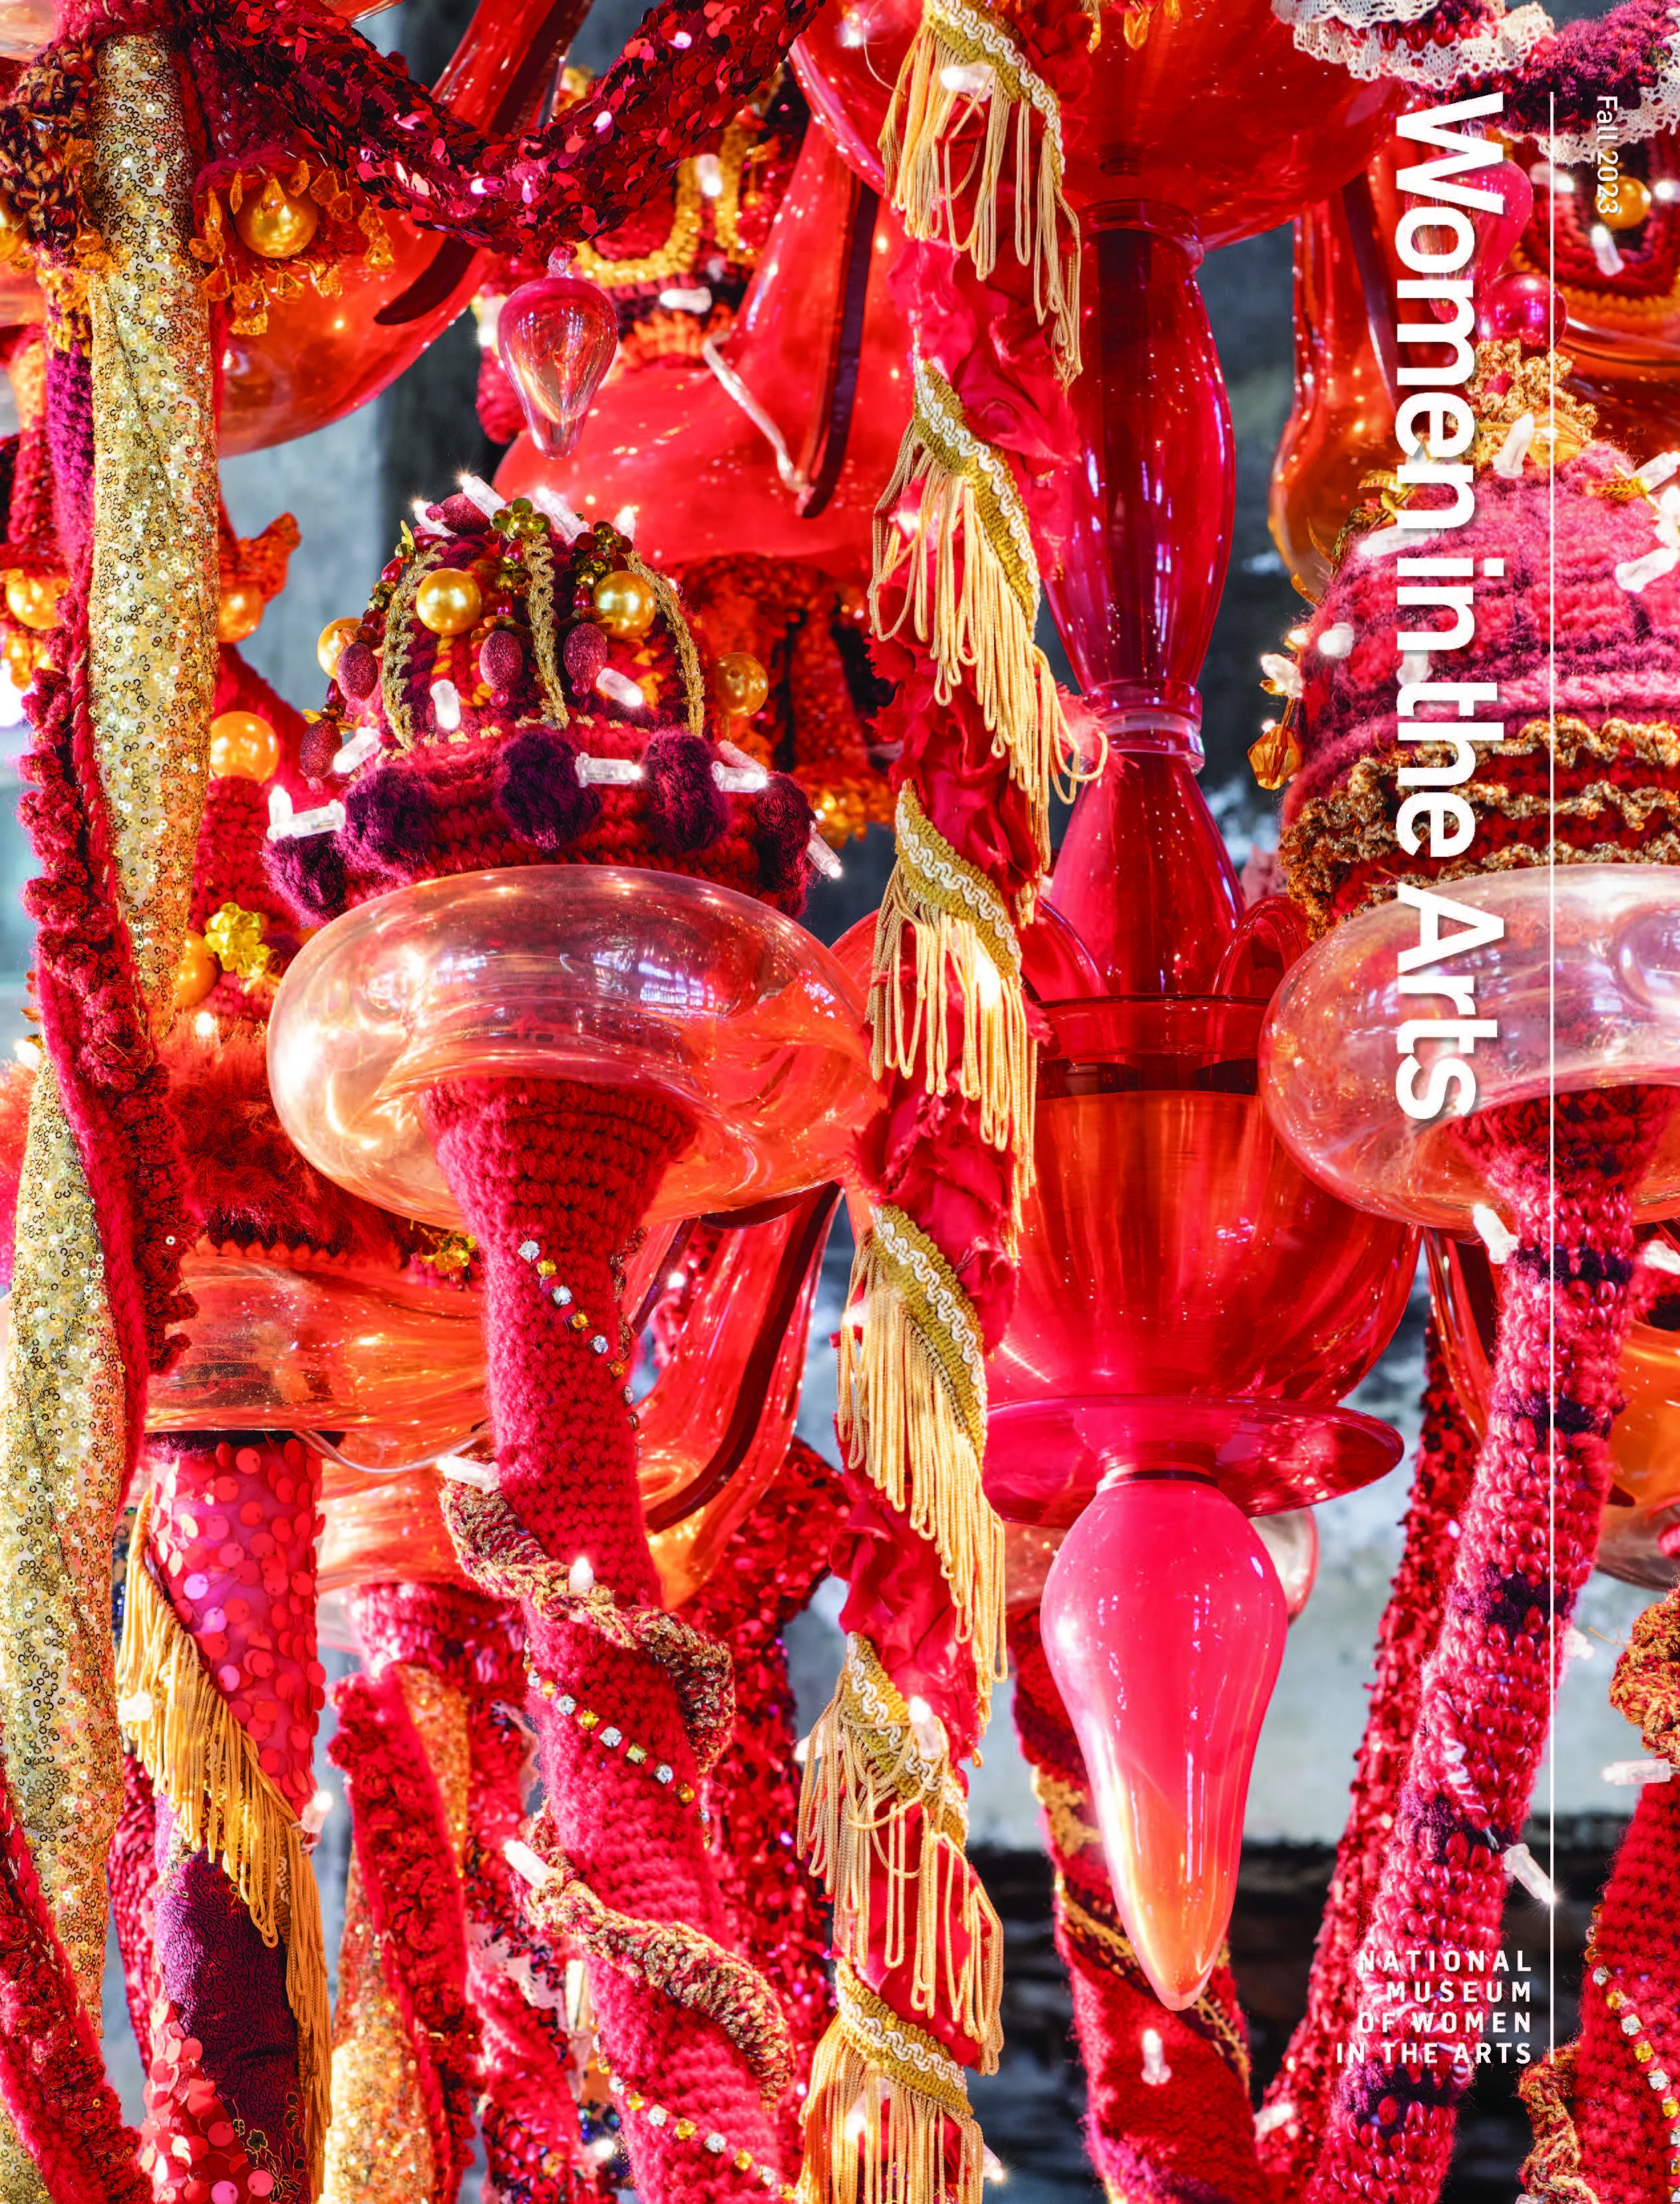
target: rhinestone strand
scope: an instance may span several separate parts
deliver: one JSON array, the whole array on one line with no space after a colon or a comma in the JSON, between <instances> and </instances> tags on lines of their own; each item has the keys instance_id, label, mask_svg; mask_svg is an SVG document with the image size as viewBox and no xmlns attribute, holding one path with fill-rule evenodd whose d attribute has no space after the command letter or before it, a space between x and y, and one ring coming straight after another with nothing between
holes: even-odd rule
<instances>
[{"instance_id":1,"label":"rhinestone strand","mask_svg":"<svg viewBox=\"0 0 1680 2204\"><path fill-rule=\"evenodd\" d=\"M793 2187L780 2183L775 2169L767 2164L756 2163L751 2153L744 2148L732 2149L727 2139L715 2128L701 2133L700 2124L686 2115L674 2115L661 2103L650 2103L643 2093L631 2088L620 2075L608 2071L608 2088L627 2111L644 2118L655 2129L668 2129L680 2141L699 2140L700 2147L716 2158L727 2159L734 2170L746 2176L755 2176L763 2189L775 2194L781 2204L796 2204L797 2192Z\"/></svg>"},{"instance_id":2,"label":"rhinestone strand","mask_svg":"<svg viewBox=\"0 0 1680 2204\"><path fill-rule=\"evenodd\" d=\"M1617 1971L1598 1959L1595 1941L1602 1907L1594 1907L1584 1956L1592 1982L1604 1992L1606 2008L1618 2018L1621 2033L1631 2041L1632 2055L1651 2090L1659 2093L1659 2111L1667 2127L1669 2204L1680 2204L1680 2094L1669 2073L1657 2061L1656 2050L1637 2014L1630 2007L1625 1993L1613 1983Z\"/></svg>"},{"instance_id":3,"label":"rhinestone strand","mask_svg":"<svg viewBox=\"0 0 1680 2204\"><path fill-rule=\"evenodd\" d=\"M622 1731L614 1724L604 1723L597 1711L579 1706L573 1694L561 1691L555 1679L543 1675L527 1659L526 1674L530 1691L553 1703L561 1714L574 1720L586 1736L611 1752L623 1746L625 1760L644 1772L686 1807L696 1804L699 1795L692 1784L676 1781L674 1768L666 1761L654 1759L648 1748L634 1741L626 1745ZM708 1808L701 1800L698 1810L703 1824L709 1820Z\"/></svg>"},{"instance_id":4,"label":"rhinestone strand","mask_svg":"<svg viewBox=\"0 0 1680 2204\"><path fill-rule=\"evenodd\" d=\"M517 1251L521 1259L533 1265L544 1290L558 1309L569 1312L565 1318L568 1328L578 1335L590 1334L587 1342L591 1350L598 1356L607 1356L612 1346L607 1333L594 1329L593 1321L587 1312L575 1303L573 1289L563 1283L555 1283L557 1264L544 1256L537 1241L528 1238L520 1243ZM627 1359L623 1354L608 1364L609 1374L616 1379L624 1378L627 1366Z\"/></svg>"}]
</instances>

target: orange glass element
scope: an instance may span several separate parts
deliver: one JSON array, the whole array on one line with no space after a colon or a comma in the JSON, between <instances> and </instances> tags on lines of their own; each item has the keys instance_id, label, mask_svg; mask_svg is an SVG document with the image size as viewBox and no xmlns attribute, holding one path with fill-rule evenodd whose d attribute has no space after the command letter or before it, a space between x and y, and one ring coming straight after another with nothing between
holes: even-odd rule
<instances>
[{"instance_id":1,"label":"orange glass element","mask_svg":"<svg viewBox=\"0 0 1680 2204\"><path fill-rule=\"evenodd\" d=\"M1628 1334L1618 1372L1624 1403L1611 1432L1613 1486L1601 1518L1597 1567L1606 1573L1633 1584L1665 1590L1676 1580L1677 1565L1659 1546L1659 1536L1680 1524L1680 1334L1647 1321L1635 1321ZM1454 1389L1479 1442L1485 1431L1502 1276L1490 1264L1484 1247L1431 1234L1427 1242L1433 1303ZM1672 1229L1659 1235L1670 1249L1680 1253L1680 1241Z\"/></svg>"},{"instance_id":2,"label":"orange glass element","mask_svg":"<svg viewBox=\"0 0 1680 2204\"><path fill-rule=\"evenodd\" d=\"M1328 581L1330 554L1365 476L1392 453L1395 402L1378 355L1343 200L1339 195L1306 211L1296 224L1294 287L1294 404L1274 460L1270 490L1269 527L1286 569L1317 596Z\"/></svg>"},{"instance_id":3,"label":"orange glass element","mask_svg":"<svg viewBox=\"0 0 1680 2204\"><path fill-rule=\"evenodd\" d=\"M1253 1088L1262 1003L1184 998L1054 1004L1055 1052L1041 1064L1036 1150L1037 1182L1025 1206L1016 1312L989 1367L988 1497L1006 1520L1070 1523L1114 1466L1178 1464L1202 1468L1253 1513L1313 1502L1386 1472L1400 1448L1389 1427L1333 1405L1374 1365L1406 1304L1416 1242L1407 1228L1362 1217L1309 1179L1274 1140Z\"/></svg>"},{"instance_id":4,"label":"orange glass element","mask_svg":"<svg viewBox=\"0 0 1680 2204\"><path fill-rule=\"evenodd\" d=\"M638 551L656 566L740 552L804 561L848 578L867 571L874 507L892 473L911 407L907 336L887 284L899 228L884 208L877 214L858 358L858 399L833 491L810 517L802 512L803 492L826 430L829 376L842 309L846 246L856 184L828 139L809 130L737 322L717 351L744 393L776 425L787 450L786 475L763 430L703 363L674 357L614 373L602 388L572 459L548 461L523 435L505 457L496 483L508 500L543 486L562 494L586 519L605 519L633 507Z\"/></svg>"},{"instance_id":5,"label":"orange glass element","mask_svg":"<svg viewBox=\"0 0 1680 2204\"><path fill-rule=\"evenodd\" d=\"M224 455L269 447L318 430L359 406L389 386L463 311L478 284L483 258L471 249L388 210L380 214L392 247L390 264L374 270L353 259L342 265L340 295L324 298L306 285L295 298L269 304L267 330L259 335L226 335L220 445ZM567 45L585 10L555 0L481 0L464 38L433 90L454 116L491 134L515 128L533 109L546 84L549 63Z\"/></svg>"},{"instance_id":6,"label":"orange glass element","mask_svg":"<svg viewBox=\"0 0 1680 2204\"><path fill-rule=\"evenodd\" d=\"M1143 1972L1167 2009L1182 2011L1200 1996L1220 1954L1233 1901L1248 1781L1260 1729L1280 1662L1287 1622L1284 1591L1266 1550L1240 1510L1204 1478L1126 1474L1107 1483L1066 1537L1045 1585L1042 1612L1044 1650L1080 1744L1117 1905Z\"/></svg>"},{"instance_id":7,"label":"orange glass element","mask_svg":"<svg viewBox=\"0 0 1680 2204\"><path fill-rule=\"evenodd\" d=\"M660 1093L679 1103L697 1137L665 1173L648 1223L748 1206L834 1179L874 1096L860 1001L837 962L796 921L727 889L671 874L604 867L536 867L452 876L402 888L351 911L314 936L289 969L273 1003L268 1039L270 1083L281 1121L302 1152L337 1184L400 1213L452 1228L460 1221L425 1129L424 1094L442 1081L465 1076L552 1076Z\"/></svg>"},{"instance_id":8,"label":"orange glass element","mask_svg":"<svg viewBox=\"0 0 1680 2204\"><path fill-rule=\"evenodd\" d=\"M893 92L921 16L920 0L831 0L789 50L794 73L817 121L853 171L877 193L886 188L879 145Z\"/></svg>"},{"instance_id":9,"label":"orange glass element","mask_svg":"<svg viewBox=\"0 0 1680 2204\"><path fill-rule=\"evenodd\" d=\"M1476 1107L1599 1087L1646 1083L1680 1086L1680 875L1660 865L1582 864L1473 875L1452 880L1444 892L1503 927L1502 939L1476 948L1451 949L1458 924L1446 922L1443 965L1473 988L1479 1016L1497 1021L1498 1036L1475 1040ZM1261 1047L1262 1093L1278 1135L1301 1168L1346 1200L1380 1215L1469 1235L1475 1207L1491 1198L1451 1129L1459 1093L1444 1087L1445 1109L1431 1121L1407 1117L1397 1099L1398 1034L1406 1021L1454 1019L1450 998L1399 994L1398 956L1420 944L1420 912L1396 900L1337 926L1290 969L1273 1002ZM1655 1217L1680 1211L1680 1120L1661 1135L1636 1191L1640 1213ZM1427 1098L1430 1067L1457 1053L1448 1039L1420 1039L1418 1091Z\"/></svg>"}]
</instances>

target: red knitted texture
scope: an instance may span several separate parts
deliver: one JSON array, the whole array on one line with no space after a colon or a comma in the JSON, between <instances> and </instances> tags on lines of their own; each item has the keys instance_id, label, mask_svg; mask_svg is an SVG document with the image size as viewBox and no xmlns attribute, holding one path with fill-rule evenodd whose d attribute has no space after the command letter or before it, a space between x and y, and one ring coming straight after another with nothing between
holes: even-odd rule
<instances>
[{"instance_id":1,"label":"red knitted texture","mask_svg":"<svg viewBox=\"0 0 1680 2204\"><path fill-rule=\"evenodd\" d=\"M1475 1443L1447 1375L1438 1334L1431 1323L1426 1347L1427 1378L1423 1424L1402 1555L1380 1624L1367 1722L1358 1751L1351 1807L1317 1940L1306 2008L1265 2101L1289 2112L1260 2140L1260 2154L1279 2201L1295 2197L1309 2175L1338 2074L1336 2047L1348 2041L1356 1991L1353 1959L1366 1928L1398 1808L1408 1743L1416 1725L1424 1667L1437 1643L1475 1458Z\"/></svg>"},{"instance_id":2,"label":"red knitted texture","mask_svg":"<svg viewBox=\"0 0 1680 2204\"><path fill-rule=\"evenodd\" d=\"M508 1502L551 1558L566 1564L584 1556L622 1605L656 1606L659 1591L641 1520L633 1434L621 1382L567 1318L579 1310L615 1342L620 1318L612 1260L628 1246L666 1167L691 1136L685 1119L659 1099L561 1082L473 1080L439 1088L428 1105L436 1153L484 1259L490 1389L501 1484ZM563 1851L605 1905L645 1919L685 1923L721 1942L729 1934L696 1805L681 1804L682 1789L698 1790L699 1776L668 1671L581 1625L529 1615L528 1642L536 1668L565 1695L647 1750L646 1765L604 1750L554 1701L543 1703L543 1766L549 1810ZM748 2065L721 2030L607 1967L591 1963L591 1989L613 2070L673 2116L662 2128L632 2116L626 2121L638 2192L648 2204L707 2204L749 2194L749 2177L674 2129L686 2117L760 2162L775 2163L771 2126ZM549 1280L517 1251L529 1240L556 1266ZM550 1297L562 1284L573 1296L566 1312ZM673 1769L668 1784L650 1780L654 1763Z\"/></svg>"},{"instance_id":3,"label":"red knitted texture","mask_svg":"<svg viewBox=\"0 0 1680 2204\"><path fill-rule=\"evenodd\" d=\"M1679 2123L1661 2114L1662 2100L1680 2094L1673 2084L1680 2071L1680 1782L1645 1785L1606 1882L1591 1955L1609 1977L1601 1984L1592 1970L1583 1983L1573 2106L1584 2174L1599 2204L1647 2204L1673 2187L1667 2171L1675 2153L1668 2136ZM1635 2034L1623 2025L1630 2016L1640 2023L1636 2034L1653 2047L1654 2058L1647 2067L1634 2059ZM1669 2076L1667 2089L1651 2088L1647 2076L1655 2070ZM1614 1992L1623 2001L1613 2010L1606 2000Z\"/></svg>"},{"instance_id":4,"label":"red knitted texture","mask_svg":"<svg viewBox=\"0 0 1680 2204\"><path fill-rule=\"evenodd\" d=\"M1183 2013L1170 2012L1154 1994L1125 1946L1100 1843L1065 1846L1068 1821L1047 1812L1043 1834L1056 1872L1055 1936L1072 1988L1075 2025L1088 2088L1087 2142L1092 2162L1111 2193L1144 2204L1267 2204L1268 2190L1256 2155L1245 2029L1229 1965L1217 1968L1202 1998ZM1016 1667L1015 1717L1022 1750L1038 1774L1075 1798L1080 1822L1092 1821L1087 1776L1078 1745L1043 1652L1035 1609L1011 1617L1010 1638ZM1147 2027L1158 2031L1171 2079L1155 2085L1144 2081L1141 2036Z\"/></svg>"},{"instance_id":5,"label":"red knitted texture","mask_svg":"<svg viewBox=\"0 0 1680 2204\"><path fill-rule=\"evenodd\" d=\"M31 1851L9 1786L0 1776L0 2103L35 2162L52 2204L149 2204L150 2186L135 2160L140 2138L124 2124L116 2097L105 2077L100 2047L79 1996L37 1875Z\"/></svg>"},{"instance_id":6,"label":"red knitted texture","mask_svg":"<svg viewBox=\"0 0 1680 2204\"><path fill-rule=\"evenodd\" d=\"M1480 1449L1438 1644L1425 1675L1394 1830L1360 1952L1355 2026L1321 2157L1306 2194L1316 2204L1352 2194L1384 2204L1434 2204L1449 2166L1457 2101L1474 2074L1467 2037L1414 2033L1413 2017L1447 1970L1428 1955L1418 1969L1389 1955L1456 1953L1458 1971L1489 1963L1497 1950L1507 1881L1502 1855L1518 1839L1546 1737L1563 1633L1592 1561L1611 1472L1607 1439L1617 1408L1618 1360L1630 1321L1633 1244L1631 1187L1674 1102L1669 1093L1631 1089L1559 1097L1551 1128L1556 1188L1548 1184L1548 1111L1544 1100L1494 1108L1465 1121L1459 1135L1514 1224L1519 1244L1507 1265L1485 1437ZM1396 1966L1408 1967L1409 2006L1399 2008L1388 1997Z\"/></svg>"},{"instance_id":7,"label":"red knitted texture","mask_svg":"<svg viewBox=\"0 0 1680 2204\"><path fill-rule=\"evenodd\" d=\"M376 1675L353 1675L335 1688L338 1727L329 1755L346 1774L362 1891L372 1927L381 1940L386 1981L403 2019L430 2135L434 2175L431 2204L452 2204L472 2159L472 2087L478 2059L477 2025L466 1996L466 1954L461 1895L442 1799L393 1665Z\"/></svg>"},{"instance_id":8,"label":"red knitted texture","mask_svg":"<svg viewBox=\"0 0 1680 2204\"><path fill-rule=\"evenodd\" d=\"M795 2053L794 2083L782 2100L783 2145L790 2163L798 2157L803 2101L811 2056L834 2010L827 1964L828 1912L800 1857L796 1840L800 1780L793 1758L797 1732L782 1632L828 1572L831 1551L847 1507L846 1480L805 1443L795 1437L782 1471L733 1536L712 1575L680 1611L683 1620L728 1644L733 1665L738 1709L734 1733L711 1777L711 1809L718 1840L716 1873L739 1946L774 1988L789 2023Z\"/></svg>"}]
</instances>

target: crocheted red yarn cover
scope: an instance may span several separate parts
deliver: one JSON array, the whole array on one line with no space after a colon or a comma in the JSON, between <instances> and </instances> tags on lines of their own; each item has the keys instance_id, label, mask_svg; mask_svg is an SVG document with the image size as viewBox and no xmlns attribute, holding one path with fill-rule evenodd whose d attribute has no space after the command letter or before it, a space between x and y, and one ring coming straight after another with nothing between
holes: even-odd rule
<instances>
[{"instance_id":1,"label":"crocheted red yarn cover","mask_svg":"<svg viewBox=\"0 0 1680 2204\"><path fill-rule=\"evenodd\" d=\"M690 1137L686 1122L661 1099L562 1082L473 1080L440 1087L428 1105L439 1158L484 1259L491 1398L501 1485L509 1506L551 1558L567 1565L581 1555L622 1605L658 1606L659 1587L642 1526L632 1433L621 1382L551 1300L551 1285L517 1250L533 1240L579 1309L615 1341L619 1298L609 1262L633 1235L667 1164ZM685 1923L723 1943L729 1933L696 1805L680 1803L681 1789L699 1790L697 1766L668 1671L579 1625L526 1614L532 1662L558 1691L647 1749L645 1764L604 1750L555 1702L543 1702L542 1762L549 1805L563 1851L605 1905L643 1918ZM704 2204L750 2193L728 2160L675 2135L678 2117L690 2118L760 2162L775 2163L771 2124L747 2064L719 2029L603 1965L591 1964L591 1986L606 2055L631 2086L673 2112L666 2125L627 2122L637 2190L648 2204ZM668 1784L651 1778L656 1763L674 1771Z\"/></svg>"},{"instance_id":2,"label":"crocheted red yarn cover","mask_svg":"<svg viewBox=\"0 0 1680 2204\"><path fill-rule=\"evenodd\" d=\"M1617 1407L1618 1359L1631 1314L1632 1184L1674 1101L1665 1092L1624 1090L1559 1097L1552 1128L1556 1195L1549 1187L1546 1103L1511 1104L1469 1119L1460 1132L1519 1236L1506 1271L1489 1407L1438 1644L1426 1674L1394 1829L1361 1950L1355 2029L1374 2049L1344 2070L1309 2196L1317 2204L1351 2194L1390 2204L1433 2204L1448 2170L1457 2102L1474 2071L1446 2039L1405 2035L1414 2060L1389 2059L1377 2046L1397 2041L1386 1954L1455 1952L1462 1969L1496 1951L1507 1884L1502 1855L1518 1839L1546 1734L1561 1638L1595 1551L1598 1521L1611 1475L1607 1439ZM1437 1958L1408 1976L1414 1998L1446 1974Z\"/></svg>"},{"instance_id":3,"label":"crocheted red yarn cover","mask_svg":"<svg viewBox=\"0 0 1680 2204\"><path fill-rule=\"evenodd\" d=\"M1594 1957L1609 1976L1601 1985L1590 1976L1582 1985L1574 2107L1583 2173L1599 2204L1645 2204L1671 2189L1667 2170L1674 2152L1668 2137L1679 2123L1661 2114L1662 2099L1673 2098L1680 2060L1680 1783L1645 1784L1606 1886L1594 1941ZM1656 2056L1649 2068L1635 2061L1632 2035L1622 2023L1634 2015ZM1651 2088L1647 2076L1654 2070L1668 2075L1668 2088ZM1606 2001L1611 1992L1620 1992L1624 2003L1613 2011Z\"/></svg>"},{"instance_id":4,"label":"crocheted red yarn cover","mask_svg":"<svg viewBox=\"0 0 1680 2204\"><path fill-rule=\"evenodd\" d=\"M1338 2074L1337 2048L1349 2041L1356 1987L1353 1960L1365 1930L1398 1804L1407 1745L1415 1727L1424 1668L1438 1639L1475 1457L1475 1443L1448 1377L1437 1331L1432 1322L1426 1343L1427 1377L1422 1428L1401 1558L1380 1624L1368 1718L1358 1751L1349 1818L1340 1843L1317 1940L1306 2007L1265 2100L1279 2121L1259 2139L1260 2156L1279 2200L1295 2197L1309 2173Z\"/></svg>"},{"instance_id":5,"label":"crocheted red yarn cover","mask_svg":"<svg viewBox=\"0 0 1680 2204\"><path fill-rule=\"evenodd\" d=\"M1256 2157L1245 2029L1230 1968L1221 1964L1202 1999L1184 2012L1172 2013L1158 2001L1125 1945L1100 1842L1065 1843L1072 1816L1046 1814L1042 1826L1056 1875L1054 1934L1072 1989L1076 2031L1088 2088L1087 2142L1092 2163L1113 2196L1187 2204L1267 2204L1267 2187ZM1014 1708L1020 1746L1041 1778L1075 1800L1078 1822L1091 1822L1087 1776L1077 1739L1042 1652L1038 1612L1033 1609L1012 1614L1009 1636L1017 1673ZM1171 2081L1163 2086L1145 2082L1140 2039L1146 2027L1158 2031Z\"/></svg>"}]
</instances>

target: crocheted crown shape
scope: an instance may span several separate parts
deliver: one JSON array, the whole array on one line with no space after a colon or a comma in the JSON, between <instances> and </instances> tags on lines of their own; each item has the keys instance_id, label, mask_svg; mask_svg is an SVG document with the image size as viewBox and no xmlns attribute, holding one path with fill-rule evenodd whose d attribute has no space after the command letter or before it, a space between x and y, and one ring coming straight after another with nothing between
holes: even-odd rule
<instances>
[{"instance_id":1,"label":"crocheted crown shape","mask_svg":"<svg viewBox=\"0 0 1680 2204\"><path fill-rule=\"evenodd\" d=\"M342 797L342 820L315 833L288 832L282 818L270 842L270 864L300 915L318 921L402 884L490 868L573 862L640 867L706 879L797 913L809 885L813 812L798 785L718 743L698 658L674 589L638 559L626 536L605 521L587 527L555 500L500 507L476 488L430 508L419 540L407 532L339 657L325 711L312 726L304 763L324 797ZM608 580L651 618L603 613L597 597ZM441 625L434 604L441 577L456 607Z\"/></svg>"},{"instance_id":2,"label":"crocheted crown shape","mask_svg":"<svg viewBox=\"0 0 1680 2204\"><path fill-rule=\"evenodd\" d=\"M1593 413L1556 387L1569 362L1521 358L1515 344L1483 345L1469 394L1479 423L1470 452L1475 511L1465 524L1434 530L1411 524L1420 512L1452 503L1450 484L1402 485L1393 475L1375 476L1343 531L1332 580L1299 649L1299 690L1278 733L1299 757L1285 803L1281 851L1291 892L1322 926L1390 897L1398 880L1426 883L1495 868L1545 862L1553 833L1558 861L1666 860L1680 856L1680 496L1659 461L1638 473L1619 450L1592 439ZM1456 755L1452 742L1400 741L1401 683L1487 684L1459 709L1456 697L1416 702L1416 721L1504 723L1502 741L1477 740L1475 771L1458 787L1477 819L1470 846L1451 857L1430 856L1425 825L1418 854L1403 850L1398 835L1400 767L1446 767ZM1459 648L1403 648L1402 639L1459 630L1467 599L1475 631ZM1548 791L1555 786L1555 824L1548 827Z\"/></svg>"}]
</instances>

